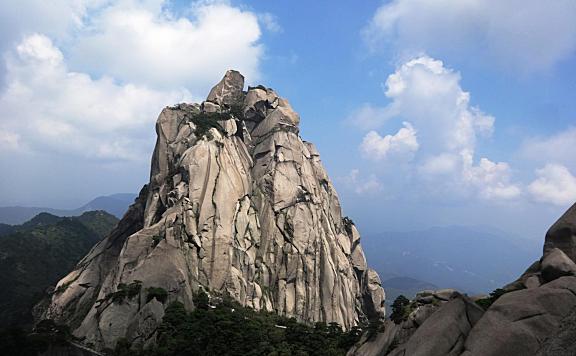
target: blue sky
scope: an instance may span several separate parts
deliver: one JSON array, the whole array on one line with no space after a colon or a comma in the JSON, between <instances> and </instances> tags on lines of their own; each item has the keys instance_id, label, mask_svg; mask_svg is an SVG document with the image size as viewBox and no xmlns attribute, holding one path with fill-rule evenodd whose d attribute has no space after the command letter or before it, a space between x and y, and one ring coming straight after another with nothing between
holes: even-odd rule
<instances>
[{"instance_id":1,"label":"blue sky","mask_svg":"<svg viewBox=\"0 0 576 356\"><path fill-rule=\"evenodd\" d=\"M98 195L137 191L148 179L150 153L154 143L153 123L162 107L180 101L199 101L228 68L241 69L249 84L266 84L288 99L301 116L301 137L315 143L340 195L345 210L366 234L386 230L407 230L437 225L490 225L524 237L540 239L546 228L576 199L576 159L571 148L576 142L576 2L559 0L549 3L534 0L438 1L413 0L377 1L271 1L55 0L48 6L45 1L30 0L0 5L0 50L3 54L0 69L0 205L35 205L72 208Z\"/></svg>"}]
</instances>

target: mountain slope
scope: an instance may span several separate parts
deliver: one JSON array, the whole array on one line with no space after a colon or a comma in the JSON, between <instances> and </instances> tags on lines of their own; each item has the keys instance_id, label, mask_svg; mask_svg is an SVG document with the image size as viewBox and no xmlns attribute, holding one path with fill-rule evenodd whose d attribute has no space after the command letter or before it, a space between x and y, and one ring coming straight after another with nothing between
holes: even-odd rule
<instances>
[{"instance_id":1,"label":"mountain slope","mask_svg":"<svg viewBox=\"0 0 576 356\"><path fill-rule=\"evenodd\" d=\"M24 224L19 226L11 226L12 232L0 238L0 327L4 327L12 324L25 325L32 322L30 311L33 305L40 299L47 287L52 286L67 272L74 266L81 257L89 251L91 247L109 233L118 221L115 217L102 211L86 212L78 217L59 217L45 213L40 214Z\"/></svg>"},{"instance_id":2,"label":"mountain slope","mask_svg":"<svg viewBox=\"0 0 576 356\"><path fill-rule=\"evenodd\" d=\"M280 97L271 89L260 86L243 91L244 77L236 71L228 71L223 79L210 92L206 101L200 104L182 104L165 108L160 114L156 124L157 140L153 155L150 180L112 234L96 246L59 285L68 288L54 295L45 317L70 326L76 336L98 349L112 348L121 337L136 345L155 344L157 326L161 323L167 303L178 301L188 310L194 309L193 295L203 289L213 296L229 295L244 306L272 312L306 322L334 322L347 329L367 320L382 318L384 311L384 294L377 273L368 268L360 242L360 236L352 221L342 216L338 196L323 167L316 148L299 137L299 116L285 99ZM163 302L148 297L150 291L164 295Z\"/></svg>"}]
</instances>

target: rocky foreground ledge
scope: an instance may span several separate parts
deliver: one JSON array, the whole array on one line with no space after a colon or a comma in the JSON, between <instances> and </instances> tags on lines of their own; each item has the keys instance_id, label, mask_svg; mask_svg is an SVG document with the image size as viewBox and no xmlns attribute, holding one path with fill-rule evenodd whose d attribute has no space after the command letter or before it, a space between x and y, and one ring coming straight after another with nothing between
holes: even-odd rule
<instances>
[{"instance_id":1,"label":"rocky foreground ledge","mask_svg":"<svg viewBox=\"0 0 576 356\"><path fill-rule=\"evenodd\" d=\"M360 235L351 220L343 217L336 192L322 165L316 148L299 137L299 116L285 99L280 97L271 89L261 86L244 89L244 77L236 71L228 71L223 79L210 92L206 101L199 104L181 104L166 108L160 113L156 126L157 140L152 159L150 180L114 231L81 260L74 270L58 283L44 317L69 326L81 343L97 350L113 348L120 337L131 344L146 347L155 344L156 331L169 302L179 301L189 310L194 309L193 296L201 289L214 296L228 294L243 305L259 310L271 311L306 322L335 322L347 329L369 320L378 320L384 317L384 293L377 273L368 268L360 242Z\"/></svg>"},{"instance_id":2,"label":"rocky foreground ledge","mask_svg":"<svg viewBox=\"0 0 576 356\"><path fill-rule=\"evenodd\" d=\"M546 233L543 257L530 266L519 279L492 293L490 297L474 300L453 290L419 293L414 301L407 301L397 307L401 315L385 321L376 332L365 334L362 339L348 354L362 356L388 355L393 356L522 356L526 355L551 356L576 356L576 203Z\"/></svg>"}]
</instances>

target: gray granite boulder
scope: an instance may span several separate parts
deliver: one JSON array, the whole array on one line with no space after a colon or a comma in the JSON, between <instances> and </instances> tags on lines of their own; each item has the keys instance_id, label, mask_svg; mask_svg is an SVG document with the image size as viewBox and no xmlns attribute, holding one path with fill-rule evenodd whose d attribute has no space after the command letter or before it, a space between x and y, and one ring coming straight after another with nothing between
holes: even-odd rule
<instances>
[{"instance_id":1,"label":"gray granite boulder","mask_svg":"<svg viewBox=\"0 0 576 356\"><path fill-rule=\"evenodd\" d=\"M500 297L488 310L483 317L472 330L466 340L464 356L471 356L480 355L485 356L518 355L536 355L545 339L554 334L560 322L576 305L576 277L561 277L538 288L527 289L510 292Z\"/></svg>"},{"instance_id":2,"label":"gray granite boulder","mask_svg":"<svg viewBox=\"0 0 576 356\"><path fill-rule=\"evenodd\" d=\"M407 342L389 353L389 355L399 356L400 355L423 356L451 356L459 355L463 351L464 343L468 335L471 330L481 318L484 312L481 308L464 295L457 294L449 301L443 305L426 319L424 323L417 329Z\"/></svg>"},{"instance_id":3,"label":"gray granite boulder","mask_svg":"<svg viewBox=\"0 0 576 356\"><path fill-rule=\"evenodd\" d=\"M553 248L548 250L542 260L541 265L541 272L542 276L546 282L552 281L562 276L571 275L576 275L576 265L561 249L557 248Z\"/></svg>"},{"instance_id":4,"label":"gray granite boulder","mask_svg":"<svg viewBox=\"0 0 576 356\"><path fill-rule=\"evenodd\" d=\"M550 228L546 234L544 248L544 254L553 249L554 248L560 248L568 257L574 261L576 261L576 204L573 204Z\"/></svg>"}]
</instances>

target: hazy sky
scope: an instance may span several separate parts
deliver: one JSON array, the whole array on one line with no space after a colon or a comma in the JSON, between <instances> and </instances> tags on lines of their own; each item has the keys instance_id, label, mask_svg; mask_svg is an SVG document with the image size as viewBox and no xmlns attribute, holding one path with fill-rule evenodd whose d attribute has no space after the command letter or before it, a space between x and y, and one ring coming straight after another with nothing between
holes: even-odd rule
<instances>
[{"instance_id":1,"label":"hazy sky","mask_svg":"<svg viewBox=\"0 0 576 356\"><path fill-rule=\"evenodd\" d=\"M136 192L148 179L150 158L155 139L154 123L161 108L181 101L201 101L229 67L242 71L249 84L266 84L288 99L302 117L301 136L317 145L327 169L340 194L345 211L366 233L452 224L490 225L529 238L540 238L548 226L576 200L576 1L508 0L278 1L53 0L0 1L0 205L29 205L74 208L96 196L121 192Z\"/></svg>"}]
</instances>

